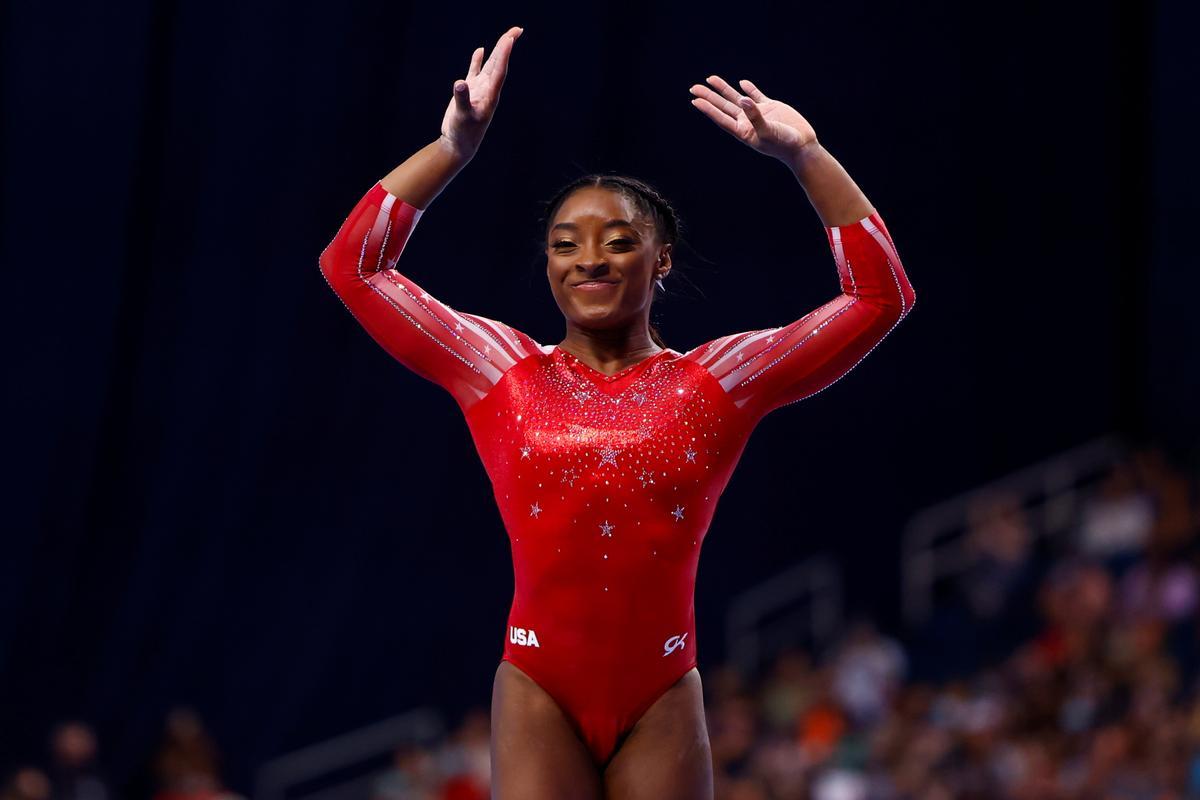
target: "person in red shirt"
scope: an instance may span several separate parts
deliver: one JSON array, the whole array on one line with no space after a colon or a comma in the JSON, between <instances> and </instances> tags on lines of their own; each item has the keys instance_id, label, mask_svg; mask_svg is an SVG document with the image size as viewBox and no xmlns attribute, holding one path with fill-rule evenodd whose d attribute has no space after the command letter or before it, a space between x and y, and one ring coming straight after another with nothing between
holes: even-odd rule
<instances>
[{"instance_id":1,"label":"person in red shirt","mask_svg":"<svg viewBox=\"0 0 1200 800\"><path fill-rule=\"evenodd\" d=\"M476 153L497 104L511 52L522 28L505 33L485 63L482 47L474 51L466 78L455 82L440 136L367 190L320 258L321 271L350 312L375 340L407 368L446 389L460 407L486 470L511 544L515 589L492 701L493 790L498 798L712 797L712 770L697 663L693 594L700 549L721 495L752 431L766 413L820 392L851 370L912 310L916 298L883 220L796 110L742 80L743 94L715 75L692 89L695 107L740 141L790 167L825 225L841 288L835 298L785 325L722 335L683 352L666 347L649 324L650 305L668 277L679 224L669 204L642 180L590 174L564 187L549 205L546 235L547 279L567 326L561 343L543 344L507 323L453 308L396 268L406 243L433 199Z\"/></svg>"}]
</instances>

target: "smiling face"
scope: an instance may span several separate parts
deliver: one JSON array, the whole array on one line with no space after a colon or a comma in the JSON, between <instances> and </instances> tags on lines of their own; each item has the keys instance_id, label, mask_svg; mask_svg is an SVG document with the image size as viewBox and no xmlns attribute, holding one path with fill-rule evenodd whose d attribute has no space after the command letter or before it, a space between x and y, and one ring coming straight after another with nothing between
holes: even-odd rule
<instances>
[{"instance_id":1,"label":"smiling face","mask_svg":"<svg viewBox=\"0 0 1200 800\"><path fill-rule=\"evenodd\" d=\"M653 222L623 193L602 187L586 187L575 191L563 201L552 220L546 243L548 281L557 303L570 324L589 329L612 329L627 326L647 327L655 279L666 275L670 268L670 245L660 242Z\"/></svg>"}]
</instances>

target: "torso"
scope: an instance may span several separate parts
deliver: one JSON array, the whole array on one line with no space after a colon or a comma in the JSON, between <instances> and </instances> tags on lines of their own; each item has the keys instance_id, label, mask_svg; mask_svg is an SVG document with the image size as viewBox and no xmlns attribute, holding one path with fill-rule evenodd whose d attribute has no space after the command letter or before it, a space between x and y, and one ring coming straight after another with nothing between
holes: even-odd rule
<instances>
[{"instance_id":1,"label":"torso","mask_svg":"<svg viewBox=\"0 0 1200 800\"><path fill-rule=\"evenodd\" d=\"M697 663L693 594L700 549L719 498L746 443L751 428L707 370L670 349L662 351L609 377L559 348L547 346L508 371L490 394L469 410L466 418L489 477L512 547L515 590L504 654L557 697L566 692L577 706L591 700L575 696L580 685L592 685L596 702L607 704L654 697ZM603 691L615 682L644 684L644 690Z\"/></svg>"}]
</instances>

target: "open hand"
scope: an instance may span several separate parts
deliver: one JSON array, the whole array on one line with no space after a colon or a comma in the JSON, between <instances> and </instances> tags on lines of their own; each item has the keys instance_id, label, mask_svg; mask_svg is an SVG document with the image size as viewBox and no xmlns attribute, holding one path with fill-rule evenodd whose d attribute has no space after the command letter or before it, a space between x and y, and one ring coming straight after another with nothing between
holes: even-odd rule
<instances>
[{"instance_id":1,"label":"open hand","mask_svg":"<svg viewBox=\"0 0 1200 800\"><path fill-rule=\"evenodd\" d=\"M507 72L508 61L515 42L523 32L523 28L513 26L501 36L486 62L483 61L484 47L479 47L473 53L466 78L455 81L452 98L442 121L441 136L466 158L472 158L478 149L495 110Z\"/></svg>"},{"instance_id":2,"label":"open hand","mask_svg":"<svg viewBox=\"0 0 1200 800\"><path fill-rule=\"evenodd\" d=\"M766 97L750 80L741 80L740 85L747 94L743 95L718 76L712 75L707 79L717 91L700 84L694 84L690 90L693 95L692 104L730 134L759 152L787 161L805 146L817 141L814 129L800 113L784 102Z\"/></svg>"}]
</instances>

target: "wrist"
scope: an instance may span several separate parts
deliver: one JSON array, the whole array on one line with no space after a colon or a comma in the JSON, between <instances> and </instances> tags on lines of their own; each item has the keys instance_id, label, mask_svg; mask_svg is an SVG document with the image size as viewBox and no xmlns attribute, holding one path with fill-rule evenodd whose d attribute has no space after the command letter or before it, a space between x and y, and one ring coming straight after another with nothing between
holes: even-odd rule
<instances>
[{"instance_id":1,"label":"wrist","mask_svg":"<svg viewBox=\"0 0 1200 800\"><path fill-rule=\"evenodd\" d=\"M797 177L802 179L804 174L810 171L813 166L829 155L817 139L814 139L794 149L785 157L784 161Z\"/></svg>"},{"instance_id":2,"label":"wrist","mask_svg":"<svg viewBox=\"0 0 1200 800\"><path fill-rule=\"evenodd\" d=\"M460 168L468 163L475 155L476 149L465 146L455 142L449 138L444 134L440 134L437 141L440 151L448 158Z\"/></svg>"}]
</instances>

